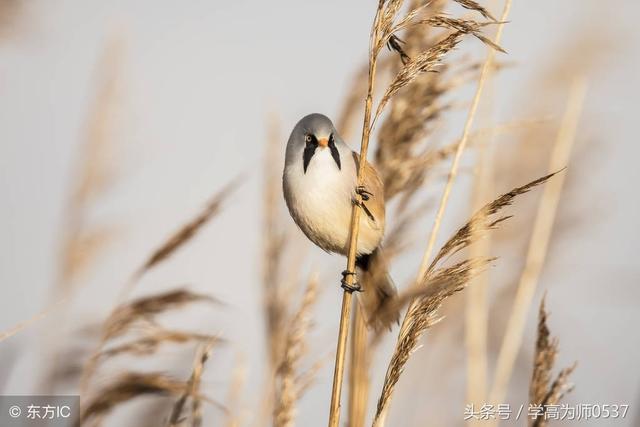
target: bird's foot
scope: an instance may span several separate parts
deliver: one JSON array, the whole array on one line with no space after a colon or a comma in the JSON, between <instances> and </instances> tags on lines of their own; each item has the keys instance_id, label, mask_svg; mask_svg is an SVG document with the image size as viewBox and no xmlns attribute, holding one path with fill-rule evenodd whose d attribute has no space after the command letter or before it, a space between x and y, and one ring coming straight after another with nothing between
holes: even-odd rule
<instances>
[{"instance_id":1,"label":"bird's foot","mask_svg":"<svg viewBox=\"0 0 640 427\"><path fill-rule=\"evenodd\" d=\"M367 190L364 186L356 186L356 193L361 196L361 200L353 196L352 201L353 205L360 207L371 220L375 222L375 218L364 202L368 201L373 194Z\"/></svg>"},{"instance_id":2,"label":"bird's foot","mask_svg":"<svg viewBox=\"0 0 640 427\"><path fill-rule=\"evenodd\" d=\"M356 292L360 292L361 288L360 284L356 281L352 283L350 283L346 280L347 276L351 275L356 276L356 272L346 270L342 272L343 279L341 281L341 287L346 291L351 293Z\"/></svg>"},{"instance_id":3,"label":"bird's foot","mask_svg":"<svg viewBox=\"0 0 640 427\"><path fill-rule=\"evenodd\" d=\"M363 201L368 201L373 194L367 190L365 186L357 186L356 189L356 193L360 195Z\"/></svg>"}]
</instances>

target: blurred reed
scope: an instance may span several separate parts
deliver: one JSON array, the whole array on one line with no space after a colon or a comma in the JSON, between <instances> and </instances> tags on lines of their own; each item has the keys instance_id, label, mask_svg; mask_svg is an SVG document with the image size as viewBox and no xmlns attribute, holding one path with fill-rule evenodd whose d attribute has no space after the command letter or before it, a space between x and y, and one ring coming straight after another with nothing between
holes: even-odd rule
<instances>
[{"instance_id":1,"label":"blurred reed","mask_svg":"<svg viewBox=\"0 0 640 427\"><path fill-rule=\"evenodd\" d=\"M498 358L493 385L489 396L490 402L502 402L506 394L508 385L515 359L520 348L528 310L532 300L537 282L543 266L558 204L561 196L565 174L561 174L558 178L545 188L538 209L529 245L526 262L518 286L516 296ZM556 170L567 165L569 161L572 147L577 130L578 123L586 92L586 79L578 78L573 83L566 110L549 163L549 171Z\"/></svg>"},{"instance_id":2,"label":"blurred reed","mask_svg":"<svg viewBox=\"0 0 640 427\"><path fill-rule=\"evenodd\" d=\"M574 388L568 381L569 377L577 365L575 364L560 371L553 382L551 382L551 372L554 366L558 352L559 339L551 337L547 322L548 314L545 309L545 297L542 298L539 309L536 344L535 349L533 370L530 384L529 399L530 406L539 408L539 413L529 417L529 427L543 427L547 425L550 418L547 411L550 405L558 405L561 399Z\"/></svg>"}]
</instances>

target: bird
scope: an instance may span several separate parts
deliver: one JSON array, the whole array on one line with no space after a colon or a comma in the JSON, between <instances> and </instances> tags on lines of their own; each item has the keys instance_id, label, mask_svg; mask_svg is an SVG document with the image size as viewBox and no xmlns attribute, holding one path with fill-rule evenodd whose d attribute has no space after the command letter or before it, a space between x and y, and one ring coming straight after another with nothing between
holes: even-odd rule
<instances>
[{"instance_id":1,"label":"bird","mask_svg":"<svg viewBox=\"0 0 640 427\"><path fill-rule=\"evenodd\" d=\"M330 119L323 114L315 113L305 116L295 125L287 142L283 173L283 195L291 217L308 239L326 252L348 256L350 237L350 227L352 208L357 199L356 194L361 195L361 212L356 251L357 282L355 290L362 290L362 298L358 298L362 303L368 324L378 326L375 314L398 294L388 273L388 269L382 252L382 243L385 227L384 185L376 169L368 162L364 166L363 186L358 186L357 177L360 157L344 142ZM354 273L345 271L342 275Z\"/></svg>"}]
</instances>

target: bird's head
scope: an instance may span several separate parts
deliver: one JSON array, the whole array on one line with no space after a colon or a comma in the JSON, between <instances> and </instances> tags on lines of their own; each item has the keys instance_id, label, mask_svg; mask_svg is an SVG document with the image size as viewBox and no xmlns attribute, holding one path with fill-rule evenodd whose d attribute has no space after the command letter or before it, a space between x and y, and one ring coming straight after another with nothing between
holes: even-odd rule
<instances>
[{"instance_id":1,"label":"bird's head","mask_svg":"<svg viewBox=\"0 0 640 427\"><path fill-rule=\"evenodd\" d=\"M329 118L321 114L315 113L303 117L295 126L289 139L287 147L287 161L301 161L303 164L303 169L305 173L314 155L319 151L328 150L336 164L337 168L341 170L341 163L339 146L344 144L341 140L333 124Z\"/></svg>"}]
</instances>

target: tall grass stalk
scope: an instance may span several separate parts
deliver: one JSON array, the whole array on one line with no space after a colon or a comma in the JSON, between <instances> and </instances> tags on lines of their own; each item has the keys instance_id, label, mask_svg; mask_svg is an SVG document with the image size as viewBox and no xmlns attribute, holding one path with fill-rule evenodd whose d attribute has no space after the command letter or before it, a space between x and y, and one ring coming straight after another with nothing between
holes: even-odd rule
<instances>
[{"instance_id":1,"label":"tall grass stalk","mask_svg":"<svg viewBox=\"0 0 640 427\"><path fill-rule=\"evenodd\" d=\"M511 313L498 357L494 379L489 398L491 403L498 403L504 400L514 364L522 342L526 320L526 316L529 311L538 279L541 273L551 235L556 212L561 196L565 175L564 173L559 175L545 187L538 209L528 249L525 266L521 275ZM549 163L549 171L561 169L568 164L572 147L576 136L577 128L587 89L586 78L580 77L573 80L566 109Z\"/></svg>"},{"instance_id":2,"label":"tall grass stalk","mask_svg":"<svg viewBox=\"0 0 640 427\"><path fill-rule=\"evenodd\" d=\"M465 341L467 353L467 403L480 407L485 402L487 390L487 371L488 367L487 352L488 306L487 298L488 280L488 272L482 272L476 277L466 296L465 315ZM490 144L494 136L490 133L487 137L487 145L480 148L478 170L476 177L472 200L474 210L479 208L489 198L492 191L491 161L492 155ZM486 258L490 256L491 238L488 234L485 238L479 239L470 249L470 258L475 259ZM477 421L472 419L471 424Z\"/></svg>"},{"instance_id":3,"label":"tall grass stalk","mask_svg":"<svg viewBox=\"0 0 640 427\"><path fill-rule=\"evenodd\" d=\"M495 49L489 48L483 65L474 97L465 124L460 142L457 146L456 150L449 173L446 185L440 200L439 206L429 238L428 244L422 259L416 281L416 283L422 283L425 276L429 268L433 250L443 216L446 208L453 184L457 175L460 160L468 141L485 84L494 68ZM499 46L502 36L505 21L508 18L511 6L511 0L506 0L504 6L495 36L492 41L492 45ZM406 332L410 325L411 317L409 313L416 309L418 302L417 300L411 303L403 320L398 337L402 337ZM380 414L376 418L374 425L378 427L384 426L388 409L388 404L389 396Z\"/></svg>"},{"instance_id":4,"label":"tall grass stalk","mask_svg":"<svg viewBox=\"0 0 640 427\"><path fill-rule=\"evenodd\" d=\"M36 323L40 320L48 316L59 307L66 305L70 297L66 297L44 309L35 315L28 319L22 321L10 328L0 332L0 342L1 342L15 335L30 326Z\"/></svg>"},{"instance_id":5,"label":"tall grass stalk","mask_svg":"<svg viewBox=\"0 0 640 427\"><path fill-rule=\"evenodd\" d=\"M334 370L328 427L338 427L340 418L340 404L349 325L352 300L352 291L348 288L354 286L355 282L353 273L345 276L345 285L342 300L341 314ZM381 26L384 20L382 14L385 5L384 0L379 0L370 37L369 58L368 85L365 108L357 179L358 187L364 184L364 173L371 129L371 120L376 68L379 50ZM352 209L350 228L349 250L347 260L347 272L353 272L355 268L357 241L359 230L360 210L356 203L362 204L362 198L360 194L355 194L356 201Z\"/></svg>"},{"instance_id":6,"label":"tall grass stalk","mask_svg":"<svg viewBox=\"0 0 640 427\"><path fill-rule=\"evenodd\" d=\"M351 341L349 372L349 390L348 427L363 427L365 422L370 383L369 372L372 349L368 340L368 328L362 306L357 303L354 308L352 323L353 335Z\"/></svg>"},{"instance_id":7,"label":"tall grass stalk","mask_svg":"<svg viewBox=\"0 0 640 427\"><path fill-rule=\"evenodd\" d=\"M487 56L483 64L478 84L476 90L465 124L460 142L457 147L448 177L446 185L441 198L439 206L429 238L427 248L423 256L418 275L418 281L422 278L428 269L438 233L453 185L458 172L460 159L467 145L476 114L485 84L494 68L495 50L490 48L487 52ZM493 40L493 44L499 45L501 41L504 24L509 15L512 1L506 0L504 6L500 21L497 28L496 34Z\"/></svg>"}]
</instances>

